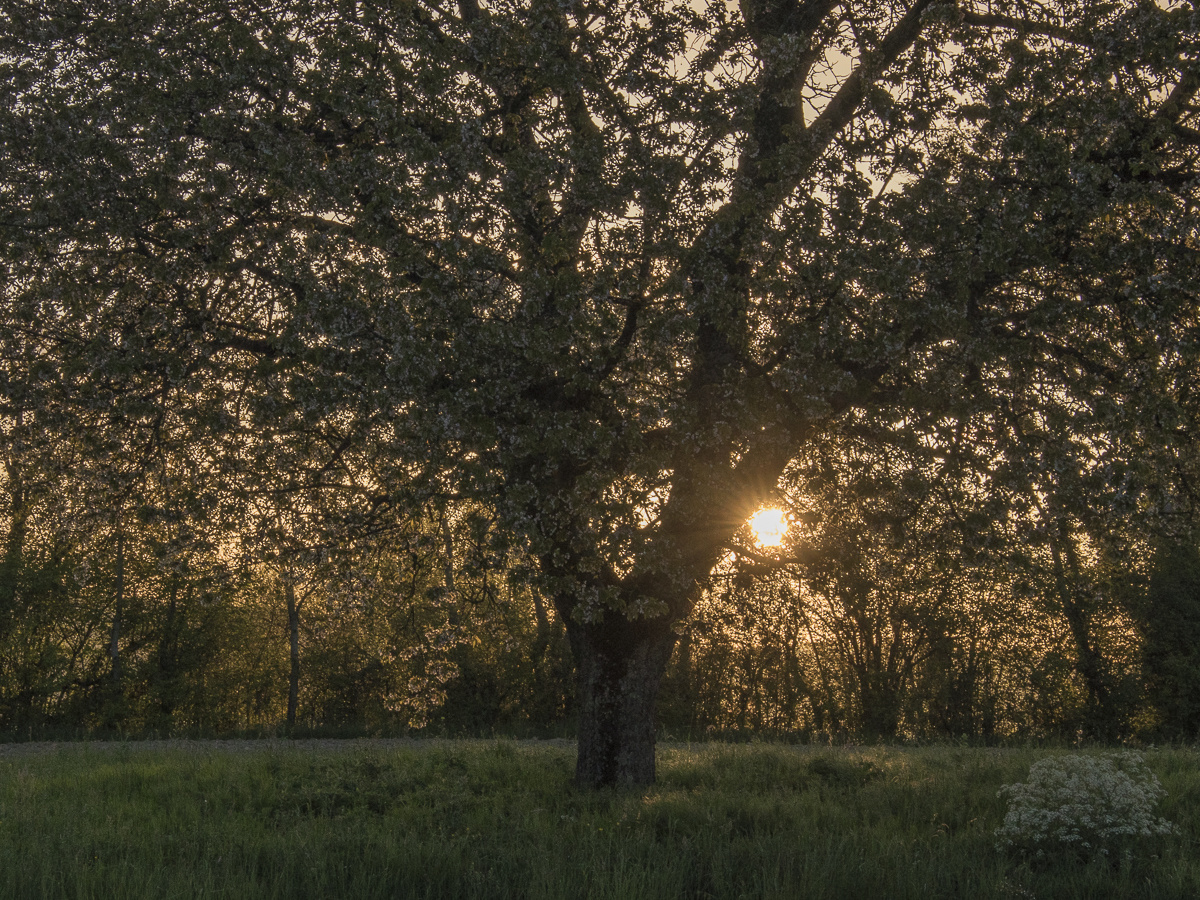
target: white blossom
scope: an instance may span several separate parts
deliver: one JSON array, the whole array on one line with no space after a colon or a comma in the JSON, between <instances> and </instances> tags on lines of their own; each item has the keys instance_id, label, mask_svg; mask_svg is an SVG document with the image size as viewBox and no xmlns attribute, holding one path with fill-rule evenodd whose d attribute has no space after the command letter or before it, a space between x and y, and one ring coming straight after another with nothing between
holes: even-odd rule
<instances>
[{"instance_id":1,"label":"white blossom","mask_svg":"<svg viewBox=\"0 0 1200 900\"><path fill-rule=\"evenodd\" d=\"M997 850L1018 849L1044 856L1049 852L1066 851L1088 856L1097 853L1104 855L1138 840L1169 834L1176 830L1174 825L1154 815L1155 804L1166 793L1155 775L1146 767L1140 754L1125 752L1097 756L1063 755L1042 759L1031 766L1028 782L1002 786L997 795L1009 797L1009 807L1002 826L996 830Z\"/></svg>"}]
</instances>

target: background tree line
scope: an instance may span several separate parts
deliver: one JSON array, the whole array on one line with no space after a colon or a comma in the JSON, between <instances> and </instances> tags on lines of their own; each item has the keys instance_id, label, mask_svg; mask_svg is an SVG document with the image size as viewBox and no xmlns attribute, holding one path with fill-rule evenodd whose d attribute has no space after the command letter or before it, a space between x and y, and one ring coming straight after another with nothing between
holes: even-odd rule
<instances>
[{"instance_id":1,"label":"background tree line","mask_svg":"<svg viewBox=\"0 0 1200 900\"><path fill-rule=\"evenodd\" d=\"M1125 738L1194 740L1200 733L1200 559L1192 506L1164 479L1163 509L1135 508L1090 520L1085 510L1048 517L1055 497L984 490L941 451L846 435L795 465L779 498L792 523L781 548L760 548L747 528L709 584L665 677L659 717L663 729L676 736L755 734L801 738ZM51 467L50 436L9 420L4 473L4 553L0 577L0 730L12 737L78 733L209 734L316 729L378 732L562 734L574 725L573 665L561 621L530 580L528 558L494 550L495 515L484 507L447 504L397 526L349 535L341 524L321 528L314 510L284 515L274 508L252 536L183 508L149 466L108 509L80 508L82 468Z\"/></svg>"}]
</instances>

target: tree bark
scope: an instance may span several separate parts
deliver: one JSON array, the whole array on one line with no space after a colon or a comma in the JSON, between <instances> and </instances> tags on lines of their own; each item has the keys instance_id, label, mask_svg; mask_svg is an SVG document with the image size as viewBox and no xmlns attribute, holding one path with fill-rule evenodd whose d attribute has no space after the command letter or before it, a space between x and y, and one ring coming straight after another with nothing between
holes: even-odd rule
<instances>
[{"instance_id":1,"label":"tree bark","mask_svg":"<svg viewBox=\"0 0 1200 900\"><path fill-rule=\"evenodd\" d=\"M0 562L0 639L4 638L18 623L18 583L20 578L28 529L28 512L24 490L17 467L9 466L9 482L11 503L10 526L5 542L3 558Z\"/></svg>"},{"instance_id":2,"label":"tree bark","mask_svg":"<svg viewBox=\"0 0 1200 900\"><path fill-rule=\"evenodd\" d=\"M158 649L157 685L159 712L165 726L169 728L175 711L176 699L175 694L179 663L178 654L177 616L179 585L180 580L173 576L170 580L167 610Z\"/></svg>"},{"instance_id":3,"label":"tree bark","mask_svg":"<svg viewBox=\"0 0 1200 900\"><path fill-rule=\"evenodd\" d=\"M299 611L293 583L285 579L284 586L288 617L290 664L286 726L290 732L295 727L297 714L300 673L299 632Z\"/></svg>"},{"instance_id":4,"label":"tree bark","mask_svg":"<svg viewBox=\"0 0 1200 900\"><path fill-rule=\"evenodd\" d=\"M655 751L656 703L662 677L675 642L675 634L665 620L638 620L630 622L615 615L604 622L586 625L568 624L568 631L577 665L579 716L576 782L581 787L632 786L652 784L655 779Z\"/></svg>"},{"instance_id":5,"label":"tree bark","mask_svg":"<svg viewBox=\"0 0 1200 900\"><path fill-rule=\"evenodd\" d=\"M15 417L15 427L11 433L9 457L5 461L10 507L10 527L5 541L3 558L0 562L0 640L4 639L16 626L19 620L18 605L18 583L21 575L30 511L19 455L20 449L20 436L23 430L24 416L22 411L18 411Z\"/></svg>"},{"instance_id":6,"label":"tree bark","mask_svg":"<svg viewBox=\"0 0 1200 900\"><path fill-rule=\"evenodd\" d=\"M1077 665L1088 692L1088 702L1085 725L1090 737L1108 740L1115 736L1116 718L1106 662L1092 639L1091 630L1091 613L1081 595L1080 576L1081 567L1075 553L1068 523L1065 518L1059 518L1058 533L1051 540L1052 559L1058 596L1075 644L1078 660Z\"/></svg>"},{"instance_id":7,"label":"tree bark","mask_svg":"<svg viewBox=\"0 0 1200 900\"><path fill-rule=\"evenodd\" d=\"M535 673L540 674L549 646L551 634L549 620L545 604L538 590L532 592L532 600L534 607L536 627L536 632L531 651L531 659Z\"/></svg>"},{"instance_id":8,"label":"tree bark","mask_svg":"<svg viewBox=\"0 0 1200 900\"><path fill-rule=\"evenodd\" d=\"M124 547L123 532L118 531L116 537L115 586L115 609L111 627L109 652L111 667L111 679L114 693L119 693L121 685L122 673L120 654L120 639L122 627L122 623L124 592Z\"/></svg>"}]
</instances>

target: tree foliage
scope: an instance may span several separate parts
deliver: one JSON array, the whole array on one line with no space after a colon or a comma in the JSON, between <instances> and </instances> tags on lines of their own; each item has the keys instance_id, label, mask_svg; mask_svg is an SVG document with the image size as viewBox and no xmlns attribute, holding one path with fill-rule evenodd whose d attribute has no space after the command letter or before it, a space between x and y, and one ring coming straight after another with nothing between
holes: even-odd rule
<instances>
[{"instance_id":1,"label":"tree foliage","mask_svg":"<svg viewBox=\"0 0 1200 900\"><path fill-rule=\"evenodd\" d=\"M250 546L336 548L446 502L488 509L487 552L495 560L520 555L567 630L579 678L581 783L652 780L654 702L677 636L751 511L776 494L789 469L849 440L937 460L967 499L962 516L1038 546L1031 558L1052 575L1096 709L1109 703L1108 676L1091 643L1092 616L1073 591L1077 544L1105 515L1160 520L1193 509L1197 303L1197 11L1193 3L745 0L740 6L638 1L360 2L13 2L0 27L0 181L7 422L77 447L109 509L208 522ZM924 556L930 594L914 605L893 592L844 521L846 559L805 576L866 626L927 654L940 627L935 596L957 574ZM877 502L900 530L931 484L880 465ZM880 729L893 728L895 683L860 676L859 704L878 694Z\"/></svg>"}]
</instances>

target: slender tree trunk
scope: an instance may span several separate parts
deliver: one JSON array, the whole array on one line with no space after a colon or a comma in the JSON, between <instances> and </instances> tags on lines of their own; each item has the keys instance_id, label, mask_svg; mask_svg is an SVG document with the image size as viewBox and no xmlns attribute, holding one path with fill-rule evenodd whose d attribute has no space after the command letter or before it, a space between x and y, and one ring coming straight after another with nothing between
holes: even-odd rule
<instances>
[{"instance_id":1,"label":"slender tree trunk","mask_svg":"<svg viewBox=\"0 0 1200 900\"><path fill-rule=\"evenodd\" d=\"M536 634L531 650L531 657L535 673L540 674L549 645L551 635L550 624L545 603L536 589L531 592L535 615L536 629Z\"/></svg>"},{"instance_id":2,"label":"slender tree trunk","mask_svg":"<svg viewBox=\"0 0 1200 900\"><path fill-rule=\"evenodd\" d=\"M5 541L3 558L0 562L0 640L16 626L18 619L18 582L20 578L25 544L28 530L28 511L26 507L24 491L18 474L14 474L16 466L9 466L11 510L10 527Z\"/></svg>"},{"instance_id":3,"label":"slender tree trunk","mask_svg":"<svg viewBox=\"0 0 1200 900\"><path fill-rule=\"evenodd\" d=\"M441 526L444 548L444 587L449 598L453 599L456 590L455 575L455 564L453 535L448 514L443 514Z\"/></svg>"},{"instance_id":4,"label":"slender tree trunk","mask_svg":"<svg viewBox=\"0 0 1200 900\"><path fill-rule=\"evenodd\" d=\"M901 705L896 686L887 678L885 673L869 673L865 677L861 690L862 713L861 732L866 738L894 738L898 732Z\"/></svg>"},{"instance_id":5,"label":"slender tree trunk","mask_svg":"<svg viewBox=\"0 0 1200 900\"><path fill-rule=\"evenodd\" d=\"M173 577L170 581L167 609L158 651L158 699L159 711L165 725L169 726L175 710L175 694L178 662L177 633L176 635L179 580Z\"/></svg>"},{"instance_id":6,"label":"slender tree trunk","mask_svg":"<svg viewBox=\"0 0 1200 900\"><path fill-rule=\"evenodd\" d=\"M297 714L300 672L299 629L299 611L293 583L286 579L284 585L288 617L290 664L287 715L286 723L289 731L295 728Z\"/></svg>"},{"instance_id":7,"label":"slender tree trunk","mask_svg":"<svg viewBox=\"0 0 1200 900\"><path fill-rule=\"evenodd\" d=\"M664 671L675 642L675 634L664 620L628 622L616 615L602 623L586 625L568 624L568 631L577 666L579 709L578 748L576 783L586 787L648 785L655 781L655 750L656 702Z\"/></svg>"},{"instance_id":8,"label":"slender tree trunk","mask_svg":"<svg viewBox=\"0 0 1200 900\"><path fill-rule=\"evenodd\" d=\"M1052 559L1057 590L1064 614L1070 628L1078 656L1078 666L1088 691L1088 708L1086 716L1086 728L1092 737L1112 738L1114 715L1111 692L1104 659L1092 640L1090 612L1081 600L1078 590L1080 568L1072 543L1066 519L1060 519L1058 534L1051 542Z\"/></svg>"},{"instance_id":9,"label":"slender tree trunk","mask_svg":"<svg viewBox=\"0 0 1200 900\"><path fill-rule=\"evenodd\" d=\"M448 623L455 628L460 624L459 605L459 600L456 583L454 541L448 514L444 513L442 519L442 533L444 548L444 586L446 593L445 598ZM484 577L486 583L487 576L485 572ZM461 646L456 649L461 652Z\"/></svg>"},{"instance_id":10,"label":"slender tree trunk","mask_svg":"<svg viewBox=\"0 0 1200 900\"><path fill-rule=\"evenodd\" d=\"M124 545L123 532L118 530L116 538L115 585L115 609L110 634L109 650L111 669L111 679L115 697L121 691L122 669L120 653L120 639L122 626L124 591Z\"/></svg>"},{"instance_id":11,"label":"slender tree trunk","mask_svg":"<svg viewBox=\"0 0 1200 900\"><path fill-rule=\"evenodd\" d=\"M682 700L686 718L689 736L699 731L699 716L697 708L697 696L698 692L693 671L692 636L691 628L687 628L678 637L678 663L677 670L680 680L679 692L682 696Z\"/></svg>"},{"instance_id":12,"label":"slender tree trunk","mask_svg":"<svg viewBox=\"0 0 1200 900\"><path fill-rule=\"evenodd\" d=\"M23 412L17 412L16 426L11 435L11 455L5 464L10 505L10 526L5 541L3 557L0 561L0 639L6 637L15 627L19 619L18 608L18 588L28 530L29 506L19 457L19 435L23 429Z\"/></svg>"}]
</instances>

